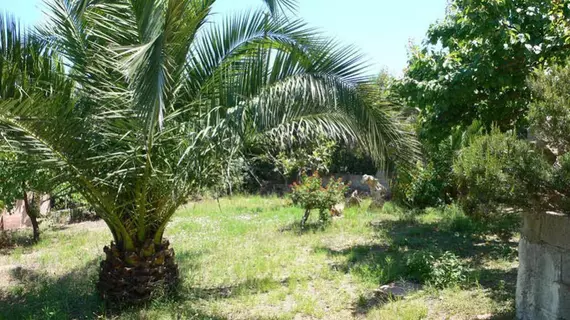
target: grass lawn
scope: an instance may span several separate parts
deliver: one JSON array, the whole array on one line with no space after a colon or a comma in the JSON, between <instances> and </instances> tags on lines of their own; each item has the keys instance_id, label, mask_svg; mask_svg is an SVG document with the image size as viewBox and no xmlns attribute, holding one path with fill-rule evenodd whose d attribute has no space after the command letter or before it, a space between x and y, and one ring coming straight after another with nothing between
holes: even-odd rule
<instances>
[{"instance_id":1,"label":"grass lawn","mask_svg":"<svg viewBox=\"0 0 570 320\"><path fill-rule=\"evenodd\" d=\"M176 214L166 233L175 250L183 281L177 297L161 298L145 307L116 314L108 311L96 295L95 286L103 246L110 242L111 236L102 222L89 222L57 228L44 228L43 239L35 246L22 245L0 253L0 319L85 319L100 318L123 319L478 319L513 319L517 258L516 241L506 242L485 234L464 230L460 220L443 210L431 210L416 217L389 204L382 210L351 208L324 230L313 224L302 233L296 223L301 218L302 210L288 206L287 201L279 198L235 197L218 202L210 200L186 206ZM380 286L406 277L405 258L418 250L428 254L447 251L454 252L469 269L468 278L463 284L441 289L427 285L401 300L378 299L376 292ZM316 211L311 218L316 219Z\"/></svg>"}]
</instances>

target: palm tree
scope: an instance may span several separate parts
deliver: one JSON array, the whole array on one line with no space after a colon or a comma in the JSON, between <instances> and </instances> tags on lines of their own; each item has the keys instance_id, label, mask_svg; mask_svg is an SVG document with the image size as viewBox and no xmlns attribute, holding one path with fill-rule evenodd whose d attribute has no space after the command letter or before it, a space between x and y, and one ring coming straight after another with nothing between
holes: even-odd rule
<instances>
[{"instance_id":1,"label":"palm tree","mask_svg":"<svg viewBox=\"0 0 570 320\"><path fill-rule=\"evenodd\" d=\"M224 173L226 164L246 145L254 143L284 143L289 139L308 139L317 134L358 143L380 161L389 153L405 154L411 149L410 138L385 111L364 104L357 90L359 82L364 81L361 57L356 50L328 41L301 21L287 18L284 13L296 8L293 0L264 0L270 11L258 10L228 18L219 24L209 24L213 0L56 0L50 3L51 19L40 31L46 45L60 54L67 63L67 75L75 84L73 94L46 97L37 95L24 99L5 101L0 107L0 130L9 145L41 159L46 166L64 168L63 177L82 193L109 227L113 237L111 245L104 248L107 257L102 261L98 287L102 295L110 300L132 303L146 301L157 287L172 288L179 278L173 250L163 236L168 222L177 209L192 193L216 184Z\"/></svg>"}]
</instances>

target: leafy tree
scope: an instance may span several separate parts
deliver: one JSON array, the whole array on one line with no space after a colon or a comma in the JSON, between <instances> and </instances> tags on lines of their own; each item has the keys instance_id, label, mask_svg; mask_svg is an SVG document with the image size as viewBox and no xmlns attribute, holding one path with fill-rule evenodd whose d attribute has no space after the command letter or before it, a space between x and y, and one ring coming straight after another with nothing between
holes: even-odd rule
<instances>
[{"instance_id":1,"label":"leafy tree","mask_svg":"<svg viewBox=\"0 0 570 320\"><path fill-rule=\"evenodd\" d=\"M13 154L0 154L0 200L5 204L7 209L11 210L16 200L23 199L25 210L30 219L33 230L33 239L35 243L39 240L40 234L38 218L40 217L41 195L50 193L53 189L54 181L53 173L46 169L37 165L34 159L29 159L24 156L11 153Z\"/></svg>"},{"instance_id":2,"label":"leafy tree","mask_svg":"<svg viewBox=\"0 0 570 320\"><path fill-rule=\"evenodd\" d=\"M247 157L254 176L257 180L290 181L298 180L302 172L313 172L317 171L322 174L332 173L344 173L375 174L379 168L386 169L391 166L391 162L386 162L370 156L369 149L357 141L351 141L346 139L334 141L325 135L317 135L306 141L298 141L293 135L284 143L270 143L266 144L254 143L252 148L247 150ZM382 71L377 77L361 83L357 86L357 90L364 103L372 108L382 112L394 123L399 123L400 132L411 131L405 127L406 123L401 115L402 108L394 98L390 87L396 79L386 71ZM397 145L386 144L386 150L392 160L402 155L402 164L409 164L411 159L415 159L417 147L413 141L408 141L410 152L403 153L401 147Z\"/></svg>"},{"instance_id":3,"label":"leafy tree","mask_svg":"<svg viewBox=\"0 0 570 320\"><path fill-rule=\"evenodd\" d=\"M344 173L365 175L363 174L374 175L379 171L377 165L367 153L358 148L356 148L342 144L336 144L331 157L331 161L329 171L336 174L344 174ZM390 164L388 164L388 168L384 169L388 169Z\"/></svg>"},{"instance_id":4,"label":"leafy tree","mask_svg":"<svg viewBox=\"0 0 570 320\"><path fill-rule=\"evenodd\" d=\"M444 20L431 26L424 45L411 48L408 65L403 79L398 86L398 92L413 107L419 108L420 138L435 144L447 137L456 127L464 128L477 119L488 129L494 124L503 130L514 128L519 124L523 123L530 99L530 93L526 80L534 68L543 65L550 60L559 60L567 56L569 51L564 28L558 26L557 20L566 21L570 16L570 11L559 7L563 1L523 0L510 1L496 0L455 0L450 3L447 15Z\"/></svg>"},{"instance_id":5,"label":"leafy tree","mask_svg":"<svg viewBox=\"0 0 570 320\"><path fill-rule=\"evenodd\" d=\"M53 51L46 50L40 38L23 28L15 18L4 13L0 18L0 101L20 102L32 95L44 97L50 97L56 94L69 95L71 87L70 83L63 75L63 64ZM39 240L39 225L37 220L39 216L39 193L48 193L54 185L52 173L38 165L36 158L13 152L0 153L0 200L10 210L17 199L24 199L25 209L32 223L34 242ZM0 145L7 142L0 131Z\"/></svg>"},{"instance_id":6,"label":"leafy tree","mask_svg":"<svg viewBox=\"0 0 570 320\"><path fill-rule=\"evenodd\" d=\"M272 151L266 155L275 163L277 170L285 177L286 183L292 180L298 180L303 172L318 172L327 174L332 161L332 157L335 145L334 141L322 137L318 137L312 141L299 145L294 145L284 150L279 150L276 157L271 156Z\"/></svg>"},{"instance_id":7,"label":"leafy tree","mask_svg":"<svg viewBox=\"0 0 570 320\"><path fill-rule=\"evenodd\" d=\"M61 177L77 189L106 223L113 236L112 244L104 249L107 257L102 261L98 287L103 297L115 302L137 303L148 300L158 287L173 288L179 278L173 251L164 235L167 224L179 206L193 193L218 183L226 173L227 164L241 155L246 147L267 144L284 144L292 140L307 141L320 134L337 141L347 141L358 144L380 162L391 152L413 153L410 136L384 111L365 104L356 88L365 79L361 72L363 68L358 52L324 39L301 21L283 17L284 10L294 10L294 2L289 0L265 0L271 12L255 11L231 17L218 24L208 24L214 0L133 0L129 1L57 0L49 3L50 19L42 31L42 39L68 62L68 78L75 82L73 94L48 97L34 95L26 99L5 101L0 106L0 130L10 146L42 159L41 165L63 169Z\"/></svg>"}]
</instances>

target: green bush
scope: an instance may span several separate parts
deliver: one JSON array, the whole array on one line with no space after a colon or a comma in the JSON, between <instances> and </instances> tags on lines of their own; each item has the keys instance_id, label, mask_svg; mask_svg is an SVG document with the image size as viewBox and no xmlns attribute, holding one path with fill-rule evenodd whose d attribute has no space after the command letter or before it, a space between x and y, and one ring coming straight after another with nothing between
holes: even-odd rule
<instances>
[{"instance_id":1,"label":"green bush","mask_svg":"<svg viewBox=\"0 0 570 320\"><path fill-rule=\"evenodd\" d=\"M8 232L4 230L0 230L0 249L2 249L10 247L12 243L12 240Z\"/></svg>"},{"instance_id":2,"label":"green bush","mask_svg":"<svg viewBox=\"0 0 570 320\"><path fill-rule=\"evenodd\" d=\"M301 222L303 228L310 214L311 210L318 210L321 223L329 221L330 215L329 210L335 205L344 201L344 195L348 188L340 178L336 180L331 178L326 186L323 187L323 182L317 171L310 176L303 173L299 183L293 183L291 187L291 192L290 197L293 203L300 206L305 209L305 213Z\"/></svg>"},{"instance_id":3,"label":"green bush","mask_svg":"<svg viewBox=\"0 0 570 320\"><path fill-rule=\"evenodd\" d=\"M429 207L438 207L443 205L452 203L457 198L457 187L452 167L456 157L460 149L468 145L475 137L480 136L483 129L479 121L475 121L465 129L456 128L449 137L434 145L425 140L423 145L425 158L423 162L418 163L415 168L404 170L399 170L400 165L396 162L397 173L394 180L393 187L393 196L395 200L410 207L421 209Z\"/></svg>"},{"instance_id":4,"label":"green bush","mask_svg":"<svg viewBox=\"0 0 570 320\"><path fill-rule=\"evenodd\" d=\"M498 211L502 205L517 208L528 208L540 202L541 195L547 188L551 167L542 155L527 142L519 139L509 133L501 133L494 129L490 134L475 138L468 147L462 149L454 164L453 169L459 190L459 201L466 213L478 217L486 217Z\"/></svg>"},{"instance_id":5,"label":"green bush","mask_svg":"<svg viewBox=\"0 0 570 320\"><path fill-rule=\"evenodd\" d=\"M555 197L558 199L552 199L551 203L556 202L556 208L564 212L570 212L570 153L567 153L562 156L558 158L557 164L555 166L553 171L552 186L553 189L556 190Z\"/></svg>"},{"instance_id":6,"label":"green bush","mask_svg":"<svg viewBox=\"0 0 570 320\"><path fill-rule=\"evenodd\" d=\"M437 256L432 253L423 251L417 251L407 256L406 261L406 268L408 278L439 288L443 288L460 284L466 282L469 269L455 254L447 251L442 254Z\"/></svg>"},{"instance_id":7,"label":"green bush","mask_svg":"<svg viewBox=\"0 0 570 320\"><path fill-rule=\"evenodd\" d=\"M435 260L434 256L430 253L423 251L416 251L412 253L407 255L405 260L406 274L408 279L416 281L422 283L426 283L430 279L431 275L432 268L431 263Z\"/></svg>"},{"instance_id":8,"label":"green bush","mask_svg":"<svg viewBox=\"0 0 570 320\"><path fill-rule=\"evenodd\" d=\"M530 130L537 146L541 148L552 165L552 178L545 193L539 195L544 199L542 208L570 213L570 69L568 65L569 60L564 63L536 71L529 81L529 86L533 95L529 113Z\"/></svg>"},{"instance_id":9,"label":"green bush","mask_svg":"<svg viewBox=\"0 0 570 320\"><path fill-rule=\"evenodd\" d=\"M285 146L275 146L271 145L253 148L243 152L246 156L237 163L241 165L227 173L229 177L237 174L233 184L239 184L244 191L255 193L260 191L263 193L277 191L275 190L266 190L265 187L275 185L285 186L290 183L298 180L303 172L307 172L311 173L315 172L326 173L330 171L333 159L333 154L339 147L334 141L322 136L317 136L310 141L301 143L293 139L290 143Z\"/></svg>"},{"instance_id":10,"label":"green bush","mask_svg":"<svg viewBox=\"0 0 570 320\"><path fill-rule=\"evenodd\" d=\"M284 176L290 179L296 179L304 172L315 172L328 173L332 160L332 156L335 146L335 142L323 137L317 137L312 142L301 145L296 145L289 149L280 151L275 158L271 157L275 163L277 169L281 171Z\"/></svg>"},{"instance_id":11,"label":"green bush","mask_svg":"<svg viewBox=\"0 0 570 320\"><path fill-rule=\"evenodd\" d=\"M443 207L443 218L440 224L441 229L446 230L452 232L459 232L463 233L470 232L475 232L476 226L473 220L465 214L461 207L455 203L454 203Z\"/></svg>"},{"instance_id":12,"label":"green bush","mask_svg":"<svg viewBox=\"0 0 570 320\"><path fill-rule=\"evenodd\" d=\"M555 156L570 152L570 68L563 66L552 66L547 70L537 70L529 80L529 86L533 93L533 97L528 116L534 138L538 140L556 152Z\"/></svg>"},{"instance_id":13,"label":"green bush","mask_svg":"<svg viewBox=\"0 0 570 320\"><path fill-rule=\"evenodd\" d=\"M445 140L438 145L434 150L427 152L427 161L424 163L418 163L416 167L406 171L398 172L395 178L394 188L393 193L395 200L410 207L422 209L428 207L433 207L442 205L451 202L455 190L451 167L453 162L454 155L454 151L450 140Z\"/></svg>"},{"instance_id":14,"label":"green bush","mask_svg":"<svg viewBox=\"0 0 570 320\"><path fill-rule=\"evenodd\" d=\"M428 284L440 288L447 287L460 284L466 281L469 270L457 256L450 252L446 252L442 255L432 261L430 277L429 276Z\"/></svg>"}]
</instances>

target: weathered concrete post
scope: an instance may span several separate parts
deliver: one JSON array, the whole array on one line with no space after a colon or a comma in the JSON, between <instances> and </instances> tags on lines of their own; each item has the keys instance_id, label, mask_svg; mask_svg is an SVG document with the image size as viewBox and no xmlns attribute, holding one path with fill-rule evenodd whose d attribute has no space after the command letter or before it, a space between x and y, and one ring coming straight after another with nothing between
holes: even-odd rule
<instances>
[{"instance_id":1,"label":"weathered concrete post","mask_svg":"<svg viewBox=\"0 0 570 320\"><path fill-rule=\"evenodd\" d=\"M523 213L523 225L519 247L519 263L516 294L516 314L518 320L539 320L543 319L564 320L570 320L570 215L551 212L544 213Z\"/></svg>"}]
</instances>

